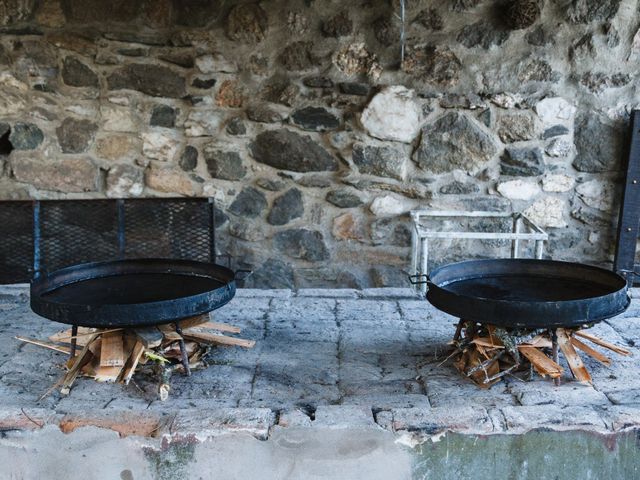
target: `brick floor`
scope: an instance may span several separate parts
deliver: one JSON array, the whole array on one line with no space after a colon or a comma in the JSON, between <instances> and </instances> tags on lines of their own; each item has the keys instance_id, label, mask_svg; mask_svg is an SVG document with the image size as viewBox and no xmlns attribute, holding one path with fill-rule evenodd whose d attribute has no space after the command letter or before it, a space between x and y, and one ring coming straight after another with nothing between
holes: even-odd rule
<instances>
[{"instance_id":1,"label":"brick floor","mask_svg":"<svg viewBox=\"0 0 640 480\"><path fill-rule=\"evenodd\" d=\"M63 374L64 355L14 340L15 334L43 339L65 327L41 318L30 311L27 286L0 287L0 429L30 429L48 423L57 423L68 430L91 423L125 433L134 431L153 436L169 433L215 435L222 431L248 431L263 439L271 426L342 426L365 425L397 431L421 431L430 436L445 431L486 433L521 432L536 428L578 429L614 431L640 426L640 349L636 347L640 322L640 300L634 300L631 309L622 316L597 325L592 332L633 351L633 357L613 356L614 362L610 369L585 357L594 379L593 386L579 384L567 376L560 387L539 378L529 384L510 379L484 391L462 377L449 363L442 364L456 319L434 309L410 290L391 289L351 290L241 290L234 301L214 313L215 320L243 327L242 337L256 340L255 349L213 348L207 369L194 372L191 378L174 375L169 401L158 401L154 379L138 375L128 387L79 379L67 398L56 392L39 402L38 398ZM138 417L140 426L131 427Z\"/></svg>"}]
</instances>

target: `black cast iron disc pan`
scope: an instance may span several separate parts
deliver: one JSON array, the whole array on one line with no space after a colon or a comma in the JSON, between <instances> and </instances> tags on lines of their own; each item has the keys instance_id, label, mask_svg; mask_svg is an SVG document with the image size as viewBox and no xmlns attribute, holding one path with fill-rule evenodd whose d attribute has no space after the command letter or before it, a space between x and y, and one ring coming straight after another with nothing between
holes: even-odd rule
<instances>
[{"instance_id":1,"label":"black cast iron disc pan","mask_svg":"<svg viewBox=\"0 0 640 480\"><path fill-rule=\"evenodd\" d=\"M231 270L216 264L184 260L162 259L135 259L83 264L58 270L47 275L42 275L31 282L31 310L48 319L67 324L89 327L109 328L118 327L141 327L161 324L210 312L228 303L235 295L235 274Z\"/></svg>"},{"instance_id":2,"label":"black cast iron disc pan","mask_svg":"<svg viewBox=\"0 0 640 480\"><path fill-rule=\"evenodd\" d=\"M575 327L600 321L621 314L629 305L626 280L615 273L601 268L574 263L542 260L516 259L466 261L447 265L435 270L429 275L427 299L434 307L459 318L509 328L546 328Z\"/></svg>"}]
</instances>

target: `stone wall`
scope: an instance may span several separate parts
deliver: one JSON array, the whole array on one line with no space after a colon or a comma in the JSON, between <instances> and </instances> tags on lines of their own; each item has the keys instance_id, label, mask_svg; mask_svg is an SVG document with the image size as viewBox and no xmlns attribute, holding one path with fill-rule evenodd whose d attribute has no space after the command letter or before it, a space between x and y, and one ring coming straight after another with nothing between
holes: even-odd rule
<instances>
[{"instance_id":1,"label":"stone wall","mask_svg":"<svg viewBox=\"0 0 640 480\"><path fill-rule=\"evenodd\" d=\"M639 8L636 0L442 0L406 0L404 63L400 61L399 1L275 0L258 3L193 0L0 0L0 196L4 199L185 195L216 197L219 209L218 236L220 253L230 253L236 266L256 268L253 286L389 286L403 282L409 254L408 210L419 207L524 211L552 234L547 254L558 259L605 263L611 260L625 133L630 110L638 105L636 73L640 64ZM500 244L442 244L433 245L435 263L499 252ZM501 226L487 221L476 227L488 230Z\"/></svg>"}]
</instances>

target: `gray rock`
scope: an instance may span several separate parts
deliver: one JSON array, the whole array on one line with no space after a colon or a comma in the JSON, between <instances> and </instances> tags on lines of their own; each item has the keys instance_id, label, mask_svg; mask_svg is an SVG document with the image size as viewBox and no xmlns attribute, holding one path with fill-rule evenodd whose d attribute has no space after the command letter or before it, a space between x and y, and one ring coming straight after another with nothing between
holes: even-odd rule
<instances>
[{"instance_id":1,"label":"gray rock","mask_svg":"<svg viewBox=\"0 0 640 480\"><path fill-rule=\"evenodd\" d=\"M477 94L465 94L445 93L440 100L440 106L443 108L451 108L478 109L486 106L486 102Z\"/></svg>"},{"instance_id":2,"label":"gray rock","mask_svg":"<svg viewBox=\"0 0 640 480\"><path fill-rule=\"evenodd\" d=\"M293 269L290 264L285 263L278 259L270 258L265 262L254 270L253 274L245 281L245 287L250 288L275 289L293 289L295 285Z\"/></svg>"},{"instance_id":3,"label":"gray rock","mask_svg":"<svg viewBox=\"0 0 640 480\"><path fill-rule=\"evenodd\" d=\"M256 181L256 185L266 190L271 191L281 191L286 186L285 182L280 181L266 178L260 178Z\"/></svg>"},{"instance_id":4,"label":"gray rock","mask_svg":"<svg viewBox=\"0 0 640 480\"><path fill-rule=\"evenodd\" d=\"M501 170L501 174L511 176L536 176L542 174L544 170L543 151L537 147L529 148L507 147L500 163Z\"/></svg>"},{"instance_id":5,"label":"gray rock","mask_svg":"<svg viewBox=\"0 0 640 480\"><path fill-rule=\"evenodd\" d=\"M479 113L477 117L479 121L487 127L490 128L492 127L493 121L494 116L490 108L486 108Z\"/></svg>"},{"instance_id":6,"label":"gray rock","mask_svg":"<svg viewBox=\"0 0 640 480\"><path fill-rule=\"evenodd\" d=\"M17 150L32 150L38 147L44 141L44 134L38 126L30 123L16 123L13 127L9 136L9 140L13 148Z\"/></svg>"},{"instance_id":7,"label":"gray rock","mask_svg":"<svg viewBox=\"0 0 640 480\"><path fill-rule=\"evenodd\" d=\"M497 128L500 139L505 143L511 143L519 141L531 140L537 136L537 127L535 122L533 116L525 113L510 113L506 114L502 114L499 118Z\"/></svg>"},{"instance_id":8,"label":"gray rock","mask_svg":"<svg viewBox=\"0 0 640 480\"><path fill-rule=\"evenodd\" d=\"M613 48L617 47L620 43L620 36L618 31L615 27L611 22L608 22L603 25L602 30L606 38L606 43L609 48Z\"/></svg>"},{"instance_id":9,"label":"gray rock","mask_svg":"<svg viewBox=\"0 0 640 480\"><path fill-rule=\"evenodd\" d=\"M205 90L213 88L216 84L217 80L214 78L205 79L196 77L192 81L191 85L196 88Z\"/></svg>"},{"instance_id":10,"label":"gray rock","mask_svg":"<svg viewBox=\"0 0 640 480\"><path fill-rule=\"evenodd\" d=\"M338 161L317 143L307 136L303 136L287 129L279 129L266 131L259 134L250 146L251 153L255 160L279 169L301 172L324 171L334 171L338 169Z\"/></svg>"},{"instance_id":11,"label":"gray rock","mask_svg":"<svg viewBox=\"0 0 640 480\"><path fill-rule=\"evenodd\" d=\"M63 67L61 73L63 82L67 85L77 87L98 87L99 83L98 76L90 67L73 57L65 57L63 61Z\"/></svg>"},{"instance_id":12,"label":"gray rock","mask_svg":"<svg viewBox=\"0 0 640 480\"><path fill-rule=\"evenodd\" d=\"M222 210L217 207L214 206L214 221L215 227L216 229L224 225L229 219L229 218Z\"/></svg>"},{"instance_id":13,"label":"gray rock","mask_svg":"<svg viewBox=\"0 0 640 480\"><path fill-rule=\"evenodd\" d=\"M88 120L77 120L68 116L56 130L58 141L63 153L80 153L86 151L92 143L98 128L96 124Z\"/></svg>"},{"instance_id":14,"label":"gray rock","mask_svg":"<svg viewBox=\"0 0 640 480\"><path fill-rule=\"evenodd\" d=\"M253 218L259 216L263 210L267 207L267 202L263 193L252 187L245 187L236 197L228 209L229 212L237 216Z\"/></svg>"},{"instance_id":15,"label":"gray rock","mask_svg":"<svg viewBox=\"0 0 640 480\"><path fill-rule=\"evenodd\" d=\"M179 163L180 168L184 171L191 171L195 169L197 165L198 161L198 150L194 147L188 144L185 148L180 158Z\"/></svg>"},{"instance_id":16,"label":"gray rock","mask_svg":"<svg viewBox=\"0 0 640 480\"><path fill-rule=\"evenodd\" d=\"M230 135L234 135L234 136L246 134L246 127L241 117L236 117L231 119L228 123L226 127L226 132Z\"/></svg>"},{"instance_id":17,"label":"gray rock","mask_svg":"<svg viewBox=\"0 0 640 480\"><path fill-rule=\"evenodd\" d=\"M366 145L362 143L356 143L353 147L352 160L357 167L360 173L392 178L403 180L406 173L406 155L404 151L398 148L390 146L380 146Z\"/></svg>"},{"instance_id":18,"label":"gray rock","mask_svg":"<svg viewBox=\"0 0 640 480\"><path fill-rule=\"evenodd\" d=\"M131 89L139 91L148 95L159 97L180 98L186 96L185 82L184 78L173 70L164 66L144 64L130 64L116 70L107 77L107 82L109 90Z\"/></svg>"},{"instance_id":19,"label":"gray rock","mask_svg":"<svg viewBox=\"0 0 640 480\"><path fill-rule=\"evenodd\" d=\"M243 164L242 159L239 153L235 151L227 151L216 148L214 144L213 146L206 146L204 150L204 156L209 174L214 178L236 181L242 179L246 174L246 169Z\"/></svg>"},{"instance_id":20,"label":"gray rock","mask_svg":"<svg viewBox=\"0 0 640 480\"><path fill-rule=\"evenodd\" d=\"M347 189L340 189L328 192L326 199L328 202L339 208L353 208L358 206L363 205L363 201L357 194L352 192Z\"/></svg>"},{"instance_id":21,"label":"gray rock","mask_svg":"<svg viewBox=\"0 0 640 480\"><path fill-rule=\"evenodd\" d=\"M304 213L304 206L301 191L296 188L292 188L274 200L273 205L267 219L268 222L273 225L284 225L290 222L291 220L302 217Z\"/></svg>"},{"instance_id":22,"label":"gray rock","mask_svg":"<svg viewBox=\"0 0 640 480\"><path fill-rule=\"evenodd\" d=\"M567 17L570 22L575 23L589 23L593 21L606 21L612 19L618 11L620 6L621 0L610 0L606 1L598 0L572 0L571 4L567 10Z\"/></svg>"},{"instance_id":23,"label":"gray rock","mask_svg":"<svg viewBox=\"0 0 640 480\"><path fill-rule=\"evenodd\" d=\"M450 48L443 46L426 45L426 46L409 50L403 64L403 70L408 73L412 74L420 79L441 87L450 87L456 85L459 80L460 72L462 69L462 63L458 57Z\"/></svg>"},{"instance_id":24,"label":"gray rock","mask_svg":"<svg viewBox=\"0 0 640 480\"><path fill-rule=\"evenodd\" d=\"M379 265L371 268L370 271L374 287L410 287L407 274L401 268L387 265Z\"/></svg>"},{"instance_id":25,"label":"gray rock","mask_svg":"<svg viewBox=\"0 0 640 480\"><path fill-rule=\"evenodd\" d=\"M333 114L321 107L308 106L297 110L291 115L292 123L303 129L311 131L324 131L337 129L340 125L340 120Z\"/></svg>"},{"instance_id":26,"label":"gray rock","mask_svg":"<svg viewBox=\"0 0 640 480\"><path fill-rule=\"evenodd\" d=\"M477 6L483 0L452 0L451 5L451 10L458 12L462 12L468 10Z\"/></svg>"},{"instance_id":27,"label":"gray rock","mask_svg":"<svg viewBox=\"0 0 640 480\"><path fill-rule=\"evenodd\" d=\"M568 134L570 130L566 127L562 125L555 125L545 130L543 134L543 139L547 139Z\"/></svg>"},{"instance_id":28,"label":"gray rock","mask_svg":"<svg viewBox=\"0 0 640 480\"><path fill-rule=\"evenodd\" d=\"M143 169L131 165L123 164L117 164L109 169L106 179L107 196L113 198L120 198L133 197L141 195L144 189L144 173Z\"/></svg>"},{"instance_id":29,"label":"gray rock","mask_svg":"<svg viewBox=\"0 0 640 480\"><path fill-rule=\"evenodd\" d=\"M324 241L322 233L318 231L303 229L291 229L276 233L274 237L274 245L278 250L287 255L294 258L298 258L312 262L326 260L329 258L329 252Z\"/></svg>"},{"instance_id":30,"label":"gray rock","mask_svg":"<svg viewBox=\"0 0 640 480\"><path fill-rule=\"evenodd\" d=\"M464 26L457 38L458 41L468 48L479 46L485 49L489 49L493 46L501 46L508 38L510 32L488 23L484 19L473 24Z\"/></svg>"},{"instance_id":31,"label":"gray rock","mask_svg":"<svg viewBox=\"0 0 640 480\"><path fill-rule=\"evenodd\" d=\"M165 54L159 55L158 58L169 63L185 68L192 69L195 65L195 56L192 54L194 53L177 51L178 52L169 52Z\"/></svg>"},{"instance_id":32,"label":"gray rock","mask_svg":"<svg viewBox=\"0 0 640 480\"><path fill-rule=\"evenodd\" d=\"M434 122L423 126L420 143L413 156L414 161L423 169L436 173L441 173L461 169L474 173L480 171L496 154L498 150L495 141L469 118L464 114L457 112L450 112L439 118Z\"/></svg>"},{"instance_id":33,"label":"gray rock","mask_svg":"<svg viewBox=\"0 0 640 480\"><path fill-rule=\"evenodd\" d=\"M551 65L545 61L540 59L535 59L524 63L523 63L518 72L518 80L521 82L546 82L557 81L559 78L559 74L553 71Z\"/></svg>"},{"instance_id":34,"label":"gray rock","mask_svg":"<svg viewBox=\"0 0 640 480\"><path fill-rule=\"evenodd\" d=\"M220 2L213 2L198 0L181 0L170 3L173 7L173 16L177 25L182 25L190 27L203 27L213 20L218 20L221 14L221 10L223 6ZM188 36L183 43L179 37L172 39L174 44L178 46L191 46Z\"/></svg>"},{"instance_id":35,"label":"gray rock","mask_svg":"<svg viewBox=\"0 0 640 480\"><path fill-rule=\"evenodd\" d=\"M368 96L371 91L371 86L365 83L351 82L340 82L338 85L341 93L349 95L364 96Z\"/></svg>"},{"instance_id":36,"label":"gray rock","mask_svg":"<svg viewBox=\"0 0 640 480\"><path fill-rule=\"evenodd\" d=\"M312 76L303 78L303 84L308 87L315 88L333 88L334 82L329 77L323 76Z\"/></svg>"},{"instance_id":37,"label":"gray rock","mask_svg":"<svg viewBox=\"0 0 640 480\"><path fill-rule=\"evenodd\" d=\"M278 123L282 121L286 118L286 114L280 109L283 107L276 108L266 103L257 103L249 106L246 111L248 119L256 122L267 123Z\"/></svg>"},{"instance_id":38,"label":"gray rock","mask_svg":"<svg viewBox=\"0 0 640 480\"><path fill-rule=\"evenodd\" d=\"M471 183L464 183L456 180L448 184L441 186L439 192L443 194L452 194L461 195L479 193L480 189L479 189L478 185Z\"/></svg>"},{"instance_id":39,"label":"gray rock","mask_svg":"<svg viewBox=\"0 0 640 480\"><path fill-rule=\"evenodd\" d=\"M372 26L374 35L380 44L386 47L393 45L398 41L399 35L399 29L388 15L384 15L379 17L374 21Z\"/></svg>"},{"instance_id":40,"label":"gray rock","mask_svg":"<svg viewBox=\"0 0 640 480\"><path fill-rule=\"evenodd\" d=\"M316 60L312 53L312 42L304 41L298 41L291 44L284 49L280 55L279 60L286 70L291 71L297 71L306 70L314 66L316 62Z\"/></svg>"},{"instance_id":41,"label":"gray rock","mask_svg":"<svg viewBox=\"0 0 640 480\"><path fill-rule=\"evenodd\" d=\"M545 29L542 25L540 25L525 35L525 39L530 45L539 46L544 46L553 43L554 39L552 34Z\"/></svg>"},{"instance_id":42,"label":"gray rock","mask_svg":"<svg viewBox=\"0 0 640 480\"><path fill-rule=\"evenodd\" d=\"M174 128L177 115L177 111L170 106L162 104L158 104L153 108L150 120L150 125L168 128Z\"/></svg>"},{"instance_id":43,"label":"gray rock","mask_svg":"<svg viewBox=\"0 0 640 480\"><path fill-rule=\"evenodd\" d=\"M575 169L582 172L595 173L614 171L618 168L623 149L621 132L619 128L602 122L598 117L592 114L584 114L577 117L575 123L575 142L577 149L577 155L573 163Z\"/></svg>"},{"instance_id":44,"label":"gray rock","mask_svg":"<svg viewBox=\"0 0 640 480\"><path fill-rule=\"evenodd\" d=\"M601 93L610 88L619 88L631 83L632 78L629 74L617 73L610 75L603 72L587 72L580 77L580 84L584 86L594 93Z\"/></svg>"},{"instance_id":45,"label":"gray rock","mask_svg":"<svg viewBox=\"0 0 640 480\"><path fill-rule=\"evenodd\" d=\"M226 21L225 30L227 37L235 41L253 44L257 43L263 40L268 27L268 18L267 14L258 3L246 3L237 5L231 9Z\"/></svg>"},{"instance_id":46,"label":"gray rock","mask_svg":"<svg viewBox=\"0 0 640 480\"><path fill-rule=\"evenodd\" d=\"M312 175L310 176L304 176L295 180L297 184L305 187L314 188L328 188L332 184L331 180L325 177Z\"/></svg>"},{"instance_id":47,"label":"gray rock","mask_svg":"<svg viewBox=\"0 0 640 480\"><path fill-rule=\"evenodd\" d=\"M417 16L414 18L413 22L421 25L428 30L437 31L442 30L444 26L444 22L439 12L434 8L425 8L419 12Z\"/></svg>"},{"instance_id":48,"label":"gray rock","mask_svg":"<svg viewBox=\"0 0 640 480\"><path fill-rule=\"evenodd\" d=\"M323 22L322 27L322 32L325 37L340 37L349 35L352 31L353 27L353 23L347 11L343 10L332 17Z\"/></svg>"}]
</instances>

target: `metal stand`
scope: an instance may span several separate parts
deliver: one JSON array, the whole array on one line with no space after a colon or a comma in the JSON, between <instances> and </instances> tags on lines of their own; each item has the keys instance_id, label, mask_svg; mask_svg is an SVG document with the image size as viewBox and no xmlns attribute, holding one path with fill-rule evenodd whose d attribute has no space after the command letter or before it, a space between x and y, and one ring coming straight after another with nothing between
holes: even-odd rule
<instances>
[{"instance_id":1,"label":"metal stand","mask_svg":"<svg viewBox=\"0 0 640 480\"><path fill-rule=\"evenodd\" d=\"M77 340L78 328L77 324L72 326L71 335L70 357L72 360L75 356L77 347Z\"/></svg>"},{"instance_id":2,"label":"metal stand","mask_svg":"<svg viewBox=\"0 0 640 480\"><path fill-rule=\"evenodd\" d=\"M179 342L181 357L181 361L187 376L191 376L191 372L190 370L188 357L184 340L182 336L182 330L178 323L176 323L175 328L176 332L181 336Z\"/></svg>"},{"instance_id":3,"label":"metal stand","mask_svg":"<svg viewBox=\"0 0 640 480\"><path fill-rule=\"evenodd\" d=\"M520 258L520 241L535 241L535 257L540 260L543 256L544 242L548 240L548 234L525 216L519 213L486 212L482 211L470 212L448 211L414 210L410 212L413 223L412 236L412 249L410 275L418 281L411 281L416 285L415 289L425 295L427 289L426 280L428 276L429 241L436 239L452 239L462 240L466 239L485 240L506 240L511 241L511 258ZM442 231L430 230L423 220L430 218L507 218L512 217L512 232L476 232Z\"/></svg>"}]
</instances>

